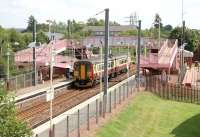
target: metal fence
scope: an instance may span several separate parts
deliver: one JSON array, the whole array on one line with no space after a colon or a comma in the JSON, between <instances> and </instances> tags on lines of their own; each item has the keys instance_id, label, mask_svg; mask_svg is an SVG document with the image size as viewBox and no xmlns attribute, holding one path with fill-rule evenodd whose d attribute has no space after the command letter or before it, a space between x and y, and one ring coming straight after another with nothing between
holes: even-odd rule
<instances>
[{"instance_id":1,"label":"metal fence","mask_svg":"<svg viewBox=\"0 0 200 137\"><path fill-rule=\"evenodd\" d=\"M20 89L32 86L33 82L33 78L32 77L34 73L35 72L31 72L23 74L22 74L8 78L10 79L8 80L5 78L0 79L0 85L1 87L7 89L5 90L15 91L19 89Z\"/></svg>"},{"instance_id":2,"label":"metal fence","mask_svg":"<svg viewBox=\"0 0 200 137\"><path fill-rule=\"evenodd\" d=\"M146 77L146 90L151 92L161 97L161 98L178 101L185 102L194 103L199 104L200 102L200 89L198 88L193 87L189 87L182 85L171 83L167 83L166 80L162 79L162 77L160 76L150 76Z\"/></svg>"},{"instance_id":3,"label":"metal fence","mask_svg":"<svg viewBox=\"0 0 200 137\"><path fill-rule=\"evenodd\" d=\"M136 82L134 76L133 76L128 79L119 83L108 90L108 94L105 96L101 93L93 97L72 109L73 110L65 113L59 118L59 115L56 120L55 118L53 121L53 130L52 135L50 135L49 124L50 123L45 123L48 125L41 125L41 127L39 127L33 130L34 134L35 137L75 137L80 137L82 132L80 131L83 131L90 130L91 124L93 125L98 124L101 117L105 117L107 113L111 113L115 108L129 97L134 91L135 93L135 88ZM105 101L106 103L104 104ZM46 128L45 130L43 129ZM105 100L106 97L106 101Z\"/></svg>"}]
</instances>

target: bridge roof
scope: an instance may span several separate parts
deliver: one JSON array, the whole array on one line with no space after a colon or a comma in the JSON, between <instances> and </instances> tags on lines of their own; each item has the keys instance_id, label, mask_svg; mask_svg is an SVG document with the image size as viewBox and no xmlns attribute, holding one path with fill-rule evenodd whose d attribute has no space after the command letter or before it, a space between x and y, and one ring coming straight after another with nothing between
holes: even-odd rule
<instances>
[{"instance_id":1,"label":"bridge roof","mask_svg":"<svg viewBox=\"0 0 200 137\"><path fill-rule=\"evenodd\" d=\"M36 60L37 64L44 65L49 65L50 60L51 46L53 46L53 49L56 55L55 56L55 67L67 68L71 68L73 64L74 63L69 64L71 60L72 62L77 60L74 58L66 57L59 55L58 54L64 51L68 48L69 49L76 48L75 43L65 39L66 40L59 40L53 43L51 42L48 44L44 44L38 47L36 47ZM26 62L31 63L33 60L33 50L32 48L28 48L17 52L15 55L15 62L17 63L22 62ZM69 58L71 59L69 61Z\"/></svg>"}]
</instances>

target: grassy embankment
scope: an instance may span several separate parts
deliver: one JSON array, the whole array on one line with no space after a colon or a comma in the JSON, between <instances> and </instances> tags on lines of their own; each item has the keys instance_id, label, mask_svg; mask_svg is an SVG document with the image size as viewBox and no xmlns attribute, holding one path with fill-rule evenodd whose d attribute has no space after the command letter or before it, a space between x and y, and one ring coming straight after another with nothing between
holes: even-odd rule
<instances>
[{"instance_id":1,"label":"grassy embankment","mask_svg":"<svg viewBox=\"0 0 200 137\"><path fill-rule=\"evenodd\" d=\"M200 106L192 104L189 104L178 102L164 100L149 93L145 92L140 92L134 99L120 114L109 121L101 128L96 132L96 137L200 137Z\"/></svg>"}]
</instances>

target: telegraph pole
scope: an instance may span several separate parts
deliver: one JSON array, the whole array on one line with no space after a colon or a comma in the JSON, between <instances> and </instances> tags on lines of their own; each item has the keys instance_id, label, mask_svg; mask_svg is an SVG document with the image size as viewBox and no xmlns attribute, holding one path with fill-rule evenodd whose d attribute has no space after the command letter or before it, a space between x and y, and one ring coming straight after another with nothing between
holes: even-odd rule
<instances>
[{"instance_id":1,"label":"telegraph pole","mask_svg":"<svg viewBox=\"0 0 200 137\"><path fill-rule=\"evenodd\" d=\"M109 8L105 9L105 44L104 59L104 111L103 115L105 116L106 110L107 99L108 83L108 59L109 43L109 9L107 9Z\"/></svg>"},{"instance_id":2,"label":"telegraph pole","mask_svg":"<svg viewBox=\"0 0 200 137\"><path fill-rule=\"evenodd\" d=\"M36 21L34 18L33 23L33 35L32 33L33 37L33 43L34 41L33 51L33 84L32 82L33 86L36 86L37 82L37 77L36 62L36 46L35 48L36 44Z\"/></svg>"},{"instance_id":3,"label":"telegraph pole","mask_svg":"<svg viewBox=\"0 0 200 137\"><path fill-rule=\"evenodd\" d=\"M184 76L182 75L184 75L183 70L184 72L184 53L185 39L185 21L182 21L182 34L181 47L182 51L181 49L181 56L180 61L181 59L181 81L182 81Z\"/></svg>"},{"instance_id":4,"label":"telegraph pole","mask_svg":"<svg viewBox=\"0 0 200 137\"><path fill-rule=\"evenodd\" d=\"M139 91L140 87L140 57L141 43L140 44L141 40L141 20L139 20L138 29L138 39L137 54L137 75L136 79L137 77L136 81L137 79L137 86Z\"/></svg>"},{"instance_id":5,"label":"telegraph pole","mask_svg":"<svg viewBox=\"0 0 200 137\"><path fill-rule=\"evenodd\" d=\"M68 34L68 39L72 38L71 37L70 33L71 31L71 27L70 29L71 25L70 20L67 21L68 26L68 30L67 28Z\"/></svg>"},{"instance_id":6,"label":"telegraph pole","mask_svg":"<svg viewBox=\"0 0 200 137\"><path fill-rule=\"evenodd\" d=\"M7 88L9 91L9 82L10 70L9 71L10 67L10 56L9 43L7 43L7 50L6 54L7 58L7 78L6 76L7 84Z\"/></svg>"},{"instance_id":7,"label":"telegraph pole","mask_svg":"<svg viewBox=\"0 0 200 137\"><path fill-rule=\"evenodd\" d=\"M161 19L159 17L159 39L158 37L159 41L159 49L161 46L160 38L161 36Z\"/></svg>"}]
</instances>

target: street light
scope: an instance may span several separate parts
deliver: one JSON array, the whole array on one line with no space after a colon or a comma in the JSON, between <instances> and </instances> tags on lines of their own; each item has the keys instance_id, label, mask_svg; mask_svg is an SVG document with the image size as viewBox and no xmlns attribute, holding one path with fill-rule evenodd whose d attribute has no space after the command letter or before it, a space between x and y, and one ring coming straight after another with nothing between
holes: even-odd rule
<instances>
[{"instance_id":1,"label":"street light","mask_svg":"<svg viewBox=\"0 0 200 137\"><path fill-rule=\"evenodd\" d=\"M183 80L184 70L184 49L187 44L188 43L182 43L184 44L180 46L179 59L180 57L180 75L179 73L180 77L179 82L180 84L182 80Z\"/></svg>"},{"instance_id":2,"label":"street light","mask_svg":"<svg viewBox=\"0 0 200 137\"><path fill-rule=\"evenodd\" d=\"M49 40L51 40L51 24L54 22L51 20L46 20L47 23L49 23Z\"/></svg>"},{"instance_id":3,"label":"street light","mask_svg":"<svg viewBox=\"0 0 200 137\"><path fill-rule=\"evenodd\" d=\"M53 98L54 94L53 79L53 70L54 56L54 52L53 47L54 41L51 43L50 44L50 55L51 53L50 58L50 94L49 92L50 96L50 100L49 98L50 102L50 136L52 137L53 129L52 123L53 111L53 100L54 96ZM51 26L50 28L51 23L54 23L50 20L47 20L47 21L49 24L49 39L50 41L52 40L51 33Z\"/></svg>"},{"instance_id":4,"label":"street light","mask_svg":"<svg viewBox=\"0 0 200 137\"><path fill-rule=\"evenodd\" d=\"M7 82L7 88L9 91L9 82L10 70L9 72L10 64L10 54L9 43L7 43L7 50L6 54L7 58L7 78L6 76Z\"/></svg>"}]
</instances>

